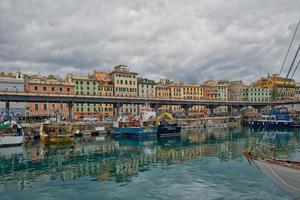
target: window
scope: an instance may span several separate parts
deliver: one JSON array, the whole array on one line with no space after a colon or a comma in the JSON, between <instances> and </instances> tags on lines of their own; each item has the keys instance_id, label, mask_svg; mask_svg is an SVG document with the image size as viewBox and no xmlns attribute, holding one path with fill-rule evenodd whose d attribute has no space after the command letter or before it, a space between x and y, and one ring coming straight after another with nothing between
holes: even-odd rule
<instances>
[{"instance_id":1,"label":"window","mask_svg":"<svg viewBox=\"0 0 300 200\"><path fill-rule=\"evenodd\" d=\"M52 85L51 90L53 93L55 90L55 89Z\"/></svg>"},{"instance_id":2,"label":"window","mask_svg":"<svg viewBox=\"0 0 300 200\"><path fill-rule=\"evenodd\" d=\"M67 88L67 92L70 92L70 88L68 86Z\"/></svg>"},{"instance_id":3,"label":"window","mask_svg":"<svg viewBox=\"0 0 300 200\"><path fill-rule=\"evenodd\" d=\"M35 104L34 106L35 110L38 110L38 104Z\"/></svg>"},{"instance_id":4,"label":"window","mask_svg":"<svg viewBox=\"0 0 300 200\"><path fill-rule=\"evenodd\" d=\"M43 109L46 110L47 110L47 104L43 104Z\"/></svg>"},{"instance_id":5,"label":"window","mask_svg":"<svg viewBox=\"0 0 300 200\"><path fill-rule=\"evenodd\" d=\"M59 91L62 92L62 87L59 87Z\"/></svg>"},{"instance_id":6,"label":"window","mask_svg":"<svg viewBox=\"0 0 300 200\"><path fill-rule=\"evenodd\" d=\"M43 86L43 91L46 91L46 86Z\"/></svg>"},{"instance_id":7,"label":"window","mask_svg":"<svg viewBox=\"0 0 300 200\"><path fill-rule=\"evenodd\" d=\"M34 86L34 90L37 91L38 90L38 86Z\"/></svg>"}]
</instances>

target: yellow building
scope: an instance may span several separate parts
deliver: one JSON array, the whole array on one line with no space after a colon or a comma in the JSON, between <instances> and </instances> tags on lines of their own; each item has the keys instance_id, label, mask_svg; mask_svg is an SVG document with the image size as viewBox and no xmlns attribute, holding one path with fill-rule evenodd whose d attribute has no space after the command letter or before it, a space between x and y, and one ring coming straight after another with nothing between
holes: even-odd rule
<instances>
[{"instance_id":1,"label":"yellow building","mask_svg":"<svg viewBox=\"0 0 300 200\"><path fill-rule=\"evenodd\" d=\"M167 86L157 85L155 89L156 89L156 97L160 99L170 99L171 95L171 91L169 86Z\"/></svg>"},{"instance_id":2,"label":"yellow building","mask_svg":"<svg viewBox=\"0 0 300 200\"><path fill-rule=\"evenodd\" d=\"M157 98L166 99L183 99L198 100L202 100L204 97L204 90L202 85L196 84L185 84L181 81L174 81L176 82L171 82L167 85L158 85L156 88L156 94ZM204 106L194 106L188 110L189 115L195 117L199 117L204 115L205 111L206 110ZM162 110L166 110L173 113L182 114L184 110L181 106L171 105L167 105L161 107Z\"/></svg>"},{"instance_id":3,"label":"yellow building","mask_svg":"<svg viewBox=\"0 0 300 200\"><path fill-rule=\"evenodd\" d=\"M94 74L93 75L96 79L98 82L98 86L99 96L113 96L113 86L110 74L106 72L98 71L94 70ZM98 105L98 110L100 118L103 117L113 117L114 115L114 109L113 104L103 103Z\"/></svg>"},{"instance_id":4,"label":"yellow building","mask_svg":"<svg viewBox=\"0 0 300 200\"><path fill-rule=\"evenodd\" d=\"M198 100L203 100L204 98L204 88L202 85L196 84L185 84L182 86L183 94L183 99ZM203 106L193 106L193 107L189 109L189 115L192 117L200 117L204 116L206 112L206 108Z\"/></svg>"},{"instance_id":5,"label":"yellow building","mask_svg":"<svg viewBox=\"0 0 300 200\"><path fill-rule=\"evenodd\" d=\"M295 85L296 85L295 80L289 79L288 79L281 77L277 74L273 74L272 76L263 77L252 84L256 87L259 88L266 88L271 90L272 92L272 99L275 100L281 99L286 100L292 100L294 99Z\"/></svg>"}]
</instances>

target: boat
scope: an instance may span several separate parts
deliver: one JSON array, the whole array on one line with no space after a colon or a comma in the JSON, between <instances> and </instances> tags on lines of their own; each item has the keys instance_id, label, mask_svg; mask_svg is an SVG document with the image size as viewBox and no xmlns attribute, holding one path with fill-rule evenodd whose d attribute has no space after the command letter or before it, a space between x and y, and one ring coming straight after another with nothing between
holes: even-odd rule
<instances>
[{"instance_id":1,"label":"boat","mask_svg":"<svg viewBox=\"0 0 300 200\"><path fill-rule=\"evenodd\" d=\"M244 153L244 156L250 161L248 162L252 162L267 176L277 185L286 191L296 199L300 199L300 162L294 161L277 159L264 156L256 155L258 154L253 154L251 150L247 149Z\"/></svg>"},{"instance_id":2,"label":"boat","mask_svg":"<svg viewBox=\"0 0 300 200\"><path fill-rule=\"evenodd\" d=\"M2 113L1 117L0 117L2 122L0 125L0 147L4 147L19 146L23 144L24 142L24 132L22 127L17 121L13 114L14 113Z\"/></svg>"},{"instance_id":3,"label":"boat","mask_svg":"<svg viewBox=\"0 0 300 200\"><path fill-rule=\"evenodd\" d=\"M181 127L178 123L174 121L174 119L172 115L166 112L165 112L160 115L160 116L156 118L156 123L158 127L158 137L169 137L180 136L181 134ZM170 120L165 120L165 118L167 118Z\"/></svg>"},{"instance_id":4,"label":"boat","mask_svg":"<svg viewBox=\"0 0 300 200\"><path fill-rule=\"evenodd\" d=\"M261 119L254 119L248 120L248 122L249 126L255 129L278 129L291 128L293 123L294 123L292 116L289 113L286 107L279 107L277 108L273 108L275 109L270 108L267 110L263 112Z\"/></svg>"},{"instance_id":5,"label":"boat","mask_svg":"<svg viewBox=\"0 0 300 200\"><path fill-rule=\"evenodd\" d=\"M71 124L63 123L57 123L53 124L45 123L41 123L40 128L40 138L42 142L50 143L55 144L62 144L73 143L74 141L74 135L72 132L72 126Z\"/></svg>"},{"instance_id":6,"label":"boat","mask_svg":"<svg viewBox=\"0 0 300 200\"><path fill-rule=\"evenodd\" d=\"M295 116L292 123L291 122L291 127L296 128L300 128L300 115L296 116Z\"/></svg>"},{"instance_id":7,"label":"boat","mask_svg":"<svg viewBox=\"0 0 300 200\"><path fill-rule=\"evenodd\" d=\"M157 136L157 132L158 128L157 127L153 122L149 121L142 121L138 119L134 119L130 116L126 116L125 118L124 116L120 118L113 125L113 137L118 138L122 137L126 137L136 139L145 139L156 138Z\"/></svg>"},{"instance_id":8,"label":"boat","mask_svg":"<svg viewBox=\"0 0 300 200\"><path fill-rule=\"evenodd\" d=\"M98 136L102 134L106 134L107 132L105 127L103 126L95 126L94 126L92 131L91 129L91 135L94 136Z\"/></svg>"}]
</instances>

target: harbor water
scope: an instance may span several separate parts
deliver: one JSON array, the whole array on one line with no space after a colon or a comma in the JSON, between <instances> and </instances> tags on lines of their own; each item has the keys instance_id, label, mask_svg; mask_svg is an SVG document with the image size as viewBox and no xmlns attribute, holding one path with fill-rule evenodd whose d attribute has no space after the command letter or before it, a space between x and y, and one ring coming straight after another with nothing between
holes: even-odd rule
<instances>
[{"instance_id":1,"label":"harbor water","mask_svg":"<svg viewBox=\"0 0 300 200\"><path fill-rule=\"evenodd\" d=\"M146 141L140 141L124 139L115 140L109 137L88 137L76 138L76 142L67 146L47 145L38 141L30 141L20 147L0 148L0 200L6 200L25 199L32 200L36 199L41 200L60 199L64 200L89 199L203 199L292 199L290 195L276 185L254 165L249 163L242 153L248 147L263 136L263 140L275 144L280 148L277 153L277 157L300 161L300 132L295 131L267 132L256 132L246 128L223 128L221 129L196 129L184 130L181 137L157 139Z\"/></svg>"}]
</instances>

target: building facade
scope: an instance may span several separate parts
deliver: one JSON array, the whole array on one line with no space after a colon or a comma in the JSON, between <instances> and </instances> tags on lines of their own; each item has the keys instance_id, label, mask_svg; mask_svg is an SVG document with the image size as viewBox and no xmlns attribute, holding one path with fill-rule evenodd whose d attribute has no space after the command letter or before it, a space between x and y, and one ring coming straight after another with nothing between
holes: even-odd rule
<instances>
[{"instance_id":1,"label":"building facade","mask_svg":"<svg viewBox=\"0 0 300 200\"><path fill-rule=\"evenodd\" d=\"M133 72L129 71L128 67L124 65L119 65L114 67L114 70L110 73L113 85L113 88L114 96L125 97L131 97L133 98L138 96L137 77L138 73ZM135 105L126 104L121 106L120 110L118 110L119 114L129 114L134 116L139 114L138 107L139 106Z\"/></svg>"},{"instance_id":2,"label":"building facade","mask_svg":"<svg viewBox=\"0 0 300 200\"><path fill-rule=\"evenodd\" d=\"M155 98L156 96L156 84L154 80L151 80L143 78L139 78L137 79L138 85L138 97L147 98Z\"/></svg>"},{"instance_id":3,"label":"building facade","mask_svg":"<svg viewBox=\"0 0 300 200\"><path fill-rule=\"evenodd\" d=\"M300 101L300 83L296 83L295 86L294 96L294 100Z\"/></svg>"},{"instance_id":4,"label":"building facade","mask_svg":"<svg viewBox=\"0 0 300 200\"><path fill-rule=\"evenodd\" d=\"M294 98L295 88L296 84L295 80L289 79L288 79L281 77L277 74L273 74L272 76L269 76L261 78L254 83L254 86L257 88L266 88L271 90L272 92L272 100L280 100L278 99L285 100L293 100Z\"/></svg>"},{"instance_id":5,"label":"building facade","mask_svg":"<svg viewBox=\"0 0 300 200\"><path fill-rule=\"evenodd\" d=\"M30 93L45 94L61 94L74 95L74 84L67 81L51 75L47 77L43 77L38 75L25 75L25 91ZM67 119L68 116L68 108L67 104L61 103L53 103L45 102L47 103L28 102L27 105L27 109L30 117L48 117L56 115L60 115ZM75 110L72 110L72 114L73 112Z\"/></svg>"},{"instance_id":6,"label":"building facade","mask_svg":"<svg viewBox=\"0 0 300 200\"><path fill-rule=\"evenodd\" d=\"M83 95L98 96L99 94L99 87L98 82L95 77L91 75L81 76L67 75L67 79L69 83L74 85L74 94L77 95ZM82 120L85 117L92 117L99 118L99 112L98 114L99 106L100 105L93 103L75 103L74 106L74 119L78 120Z\"/></svg>"},{"instance_id":7,"label":"building facade","mask_svg":"<svg viewBox=\"0 0 300 200\"><path fill-rule=\"evenodd\" d=\"M0 75L0 91L3 92L24 92L24 74L21 72L11 73L1 72ZM9 105L10 109L9 111L14 113L17 116L22 118L26 116L26 103L22 102L10 102ZM6 106L5 102L0 102L0 114L4 112L6 112Z\"/></svg>"},{"instance_id":8,"label":"building facade","mask_svg":"<svg viewBox=\"0 0 300 200\"><path fill-rule=\"evenodd\" d=\"M242 94L242 100L247 101L261 101L268 102L272 100L272 91L270 89L266 88L260 88L252 86L250 86L248 87L243 89Z\"/></svg>"},{"instance_id":9,"label":"building facade","mask_svg":"<svg viewBox=\"0 0 300 200\"><path fill-rule=\"evenodd\" d=\"M245 83L242 82L244 81L230 81L229 85L230 89L230 93L229 100L236 101L241 101L243 98L242 94L244 89L247 87Z\"/></svg>"},{"instance_id":10,"label":"building facade","mask_svg":"<svg viewBox=\"0 0 300 200\"><path fill-rule=\"evenodd\" d=\"M113 85L110 74L108 73L94 70L94 74L93 75L96 79L98 82L98 86L99 96L113 96ZM98 113L101 120L104 117L111 117L111 119L114 115L114 108L113 104L107 103L102 103L98 105Z\"/></svg>"}]
</instances>

